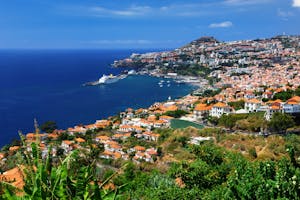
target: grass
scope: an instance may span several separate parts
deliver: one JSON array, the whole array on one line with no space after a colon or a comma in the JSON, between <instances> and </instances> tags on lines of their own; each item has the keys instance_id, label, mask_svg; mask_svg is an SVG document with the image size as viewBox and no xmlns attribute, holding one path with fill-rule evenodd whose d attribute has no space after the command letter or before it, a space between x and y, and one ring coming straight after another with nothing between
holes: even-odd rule
<instances>
[{"instance_id":1,"label":"grass","mask_svg":"<svg viewBox=\"0 0 300 200\"><path fill-rule=\"evenodd\" d=\"M181 129L186 128L192 126L190 127L194 127L198 129L202 129L203 127L203 126L189 121L177 119L173 119L172 121L171 119L171 128L176 129Z\"/></svg>"}]
</instances>

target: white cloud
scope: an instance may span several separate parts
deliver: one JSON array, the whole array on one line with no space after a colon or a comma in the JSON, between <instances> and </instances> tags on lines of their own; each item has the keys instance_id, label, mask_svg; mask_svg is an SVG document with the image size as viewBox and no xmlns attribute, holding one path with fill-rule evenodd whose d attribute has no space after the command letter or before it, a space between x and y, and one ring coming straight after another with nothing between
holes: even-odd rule
<instances>
[{"instance_id":1,"label":"white cloud","mask_svg":"<svg viewBox=\"0 0 300 200\"><path fill-rule=\"evenodd\" d=\"M228 5L235 5L239 6L246 5L250 5L261 4L270 2L272 0L225 0L224 3Z\"/></svg>"},{"instance_id":2,"label":"white cloud","mask_svg":"<svg viewBox=\"0 0 300 200\"><path fill-rule=\"evenodd\" d=\"M300 7L300 0L293 0L293 5L291 6L296 7Z\"/></svg>"},{"instance_id":3,"label":"white cloud","mask_svg":"<svg viewBox=\"0 0 300 200\"><path fill-rule=\"evenodd\" d=\"M213 7L221 3L184 3L182 4L167 4L160 7L156 7L145 5L141 6L137 5L130 5L126 7L115 8L100 6L77 6L71 5L63 7L62 10L66 13L73 15L77 15L99 17L126 17L130 18L137 17L175 17L173 16L187 17L206 16L210 15L219 14L219 12L214 11Z\"/></svg>"},{"instance_id":4,"label":"white cloud","mask_svg":"<svg viewBox=\"0 0 300 200\"><path fill-rule=\"evenodd\" d=\"M227 28L233 26L233 23L229 21L223 21L225 22L217 23L213 23L208 26L211 28Z\"/></svg>"},{"instance_id":5,"label":"white cloud","mask_svg":"<svg viewBox=\"0 0 300 200\"><path fill-rule=\"evenodd\" d=\"M123 16L140 16L145 15L150 12L151 12L152 8L148 6L137 6L133 5L128 8L117 10L109 9L99 6L97 6L89 8L89 11L95 16L106 16L110 15Z\"/></svg>"},{"instance_id":6,"label":"white cloud","mask_svg":"<svg viewBox=\"0 0 300 200\"><path fill-rule=\"evenodd\" d=\"M290 11L284 11L280 9L278 9L277 14L278 16L285 20L288 20L288 17L294 16L294 13Z\"/></svg>"}]
</instances>

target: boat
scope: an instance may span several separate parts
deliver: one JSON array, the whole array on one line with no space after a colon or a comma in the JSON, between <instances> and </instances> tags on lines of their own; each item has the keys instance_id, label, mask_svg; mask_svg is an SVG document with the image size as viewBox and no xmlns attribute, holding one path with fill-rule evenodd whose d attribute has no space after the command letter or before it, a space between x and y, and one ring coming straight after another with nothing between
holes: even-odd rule
<instances>
[{"instance_id":1,"label":"boat","mask_svg":"<svg viewBox=\"0 0 300 200\"><path fill-rule=\"evenodd\" d=\"M121 79L121 77L112 75L113 74L107 75L104 74L98 81L98 84L109 84L114 83Z\"/></svg>"},{"instance_id":2,"label":"boat","mask_svg":"<svg viewBox=\"0 0 300 200\"><path fill-rule=\"evenodd\" d=\"M130 72L129 70L127 74L130 75L135 75L136 73L136 71L134 70L130 70Z\"/></svg>"}]
</instances>

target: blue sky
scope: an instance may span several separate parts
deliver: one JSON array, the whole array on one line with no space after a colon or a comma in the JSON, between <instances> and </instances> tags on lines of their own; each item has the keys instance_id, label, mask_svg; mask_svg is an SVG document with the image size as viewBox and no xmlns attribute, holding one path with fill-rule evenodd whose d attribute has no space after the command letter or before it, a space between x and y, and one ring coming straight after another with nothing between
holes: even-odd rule
<instances>
[{"instance_id":1,"label":"blue sky","mask_svg":"<svg viewBox=\"0 0 300 200\"><path fill-rule=\"evenodd\" d=\"M81 48L103 48L107 49L118 48L171 48L178 47L192 40L203 36L211 35L223 41L269 37L283 33L290 34L300 34L300 0L197 0L186 1L178 0L154 0L150 1L138 0L134 1L122 0L84 0L12 0L6 1L2 0L0 4L0 48L70 48L74 49Z\"/></svg>"}]
</instances>

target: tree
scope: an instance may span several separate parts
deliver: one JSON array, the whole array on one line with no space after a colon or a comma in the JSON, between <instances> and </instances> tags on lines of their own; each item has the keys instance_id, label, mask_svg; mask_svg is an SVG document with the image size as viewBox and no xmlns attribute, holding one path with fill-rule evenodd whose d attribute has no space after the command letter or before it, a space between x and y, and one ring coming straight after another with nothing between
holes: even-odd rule
<instances>
[{"instance_id":1,"label":"tree","mask_svg":"<svg viewBox=\"0 0 300 200\"><path fill-rule=\"evenodd\" d=\"M180 117L185 115L189 113L183 110L177 110L175 111L168 111L163 114L166 115L176 118L180 118Z\"/></svg>"},{"instance_id":2,"label":"tree","mask_svg":"<svg viewBox=\"0 0 300 200\"><path fill-rule=\"evenodd\" d=\"M294 126L295 124L294 120L292 116L288 114L277 112L275 113L274 113L268 125L272 132L273 131L279 133L286 132L286 129Z\"/></svg>"},{"instance_id":3,"label":"tree","mask_svg":"<svg viewBox=\"0 0 300 200\"><path fill-rule=\"evenodd\" d=\"M228 102L228 105L232 107L236 110L243 109L245 104L245 101L243 100L239 100L241 101L232 102Z\"/></svg>"},{"instance_id":4,"label":"tree","mask_svg":"<svg viewBox=\"0 0 300 200\"><path fill-rule=\"evenodd\" d=\"M273 98L273 100L280 99L284 101L288 100L289 99L293 96L294 91L292 90L289 90L281 92L275 94Z\"/></svg>"},{"instance_id":5,"label":"tree","mask_svg":"<svg viewBox=\"0 0 300 200\"><path fill-rule=\"evenodd\" d=\"M58 128L56 122L52 121L48 121L44 123L40 126L40 128L41 130L47 133L51 133L56 129Z\"/></svg>"}]
</instances>

